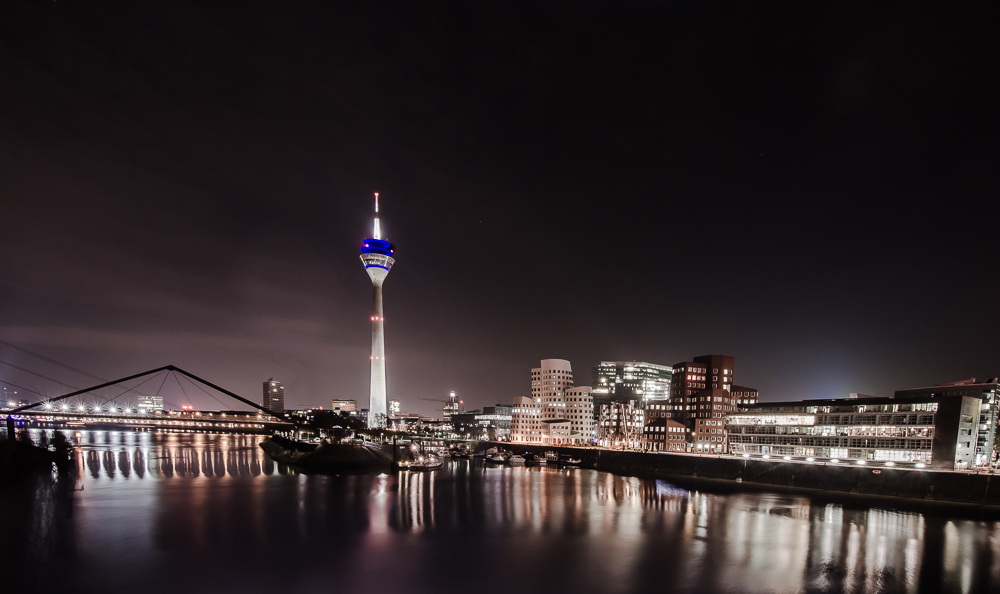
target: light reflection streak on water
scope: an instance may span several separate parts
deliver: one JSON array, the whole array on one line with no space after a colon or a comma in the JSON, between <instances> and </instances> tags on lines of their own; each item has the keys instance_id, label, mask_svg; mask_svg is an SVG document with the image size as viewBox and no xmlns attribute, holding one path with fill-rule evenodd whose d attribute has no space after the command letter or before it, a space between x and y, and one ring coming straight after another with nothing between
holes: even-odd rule
<instances>
[{"instance_id":1,"label":"light reflection streak on water","mask_svg":"<svg viewBox=\"0 0 1000 594\"><path fill-rule=\"evenodd\" d=\"M141 559L176 539L197 550L207 551L239 545L267 549L272 542L321 544L333 533L358 535L352 547L389 554L416 535L433 550L436 535L462 534L472 548L490 547L497 554L573 562L577 571L564 577L570 590L640 591L668 579L672 590L681 592L714 591L973 592L1000 591L1000 522L951 519L879 508L859 509L800 497L758 493L714 494L677 488L665 481L649 481L597 472L536 467L494 467L464 460L450 462L438 472L403 472L380 476L310 477L271 462L258 446L261 436L108 432L81 432L77 463L83 491L75 496L83 507L74 520L86 543L96 542L118 555ZM40 488L35 509L28 514L41 560L59 535L49 487ZM129 508L129 518L100 502L109 497ZM418 568L423 557L406 548L405 564ZM184 517L179 519L171 506L183 505ZM235 503L245 514L229 513ZM172 500L163 499L168 484Z\"/></svg>"}]
</instances>

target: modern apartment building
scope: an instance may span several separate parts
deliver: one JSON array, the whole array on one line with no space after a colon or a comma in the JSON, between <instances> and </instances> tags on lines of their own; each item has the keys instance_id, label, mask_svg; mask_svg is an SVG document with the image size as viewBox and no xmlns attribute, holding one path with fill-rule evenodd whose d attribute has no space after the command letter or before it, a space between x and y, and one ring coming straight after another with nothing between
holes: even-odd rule
<instances>
[{"instance_id":1,"label":"modern apartment building","mask_svg":"<svg viewBox=\"0 0 1000 594\"><path fill-rule=\"evenodd\" d=\"M690 430L683 424L668 418L661 417L646 422L643 429L642 442L642 450L652 452L688 452L688 443L690 436Z\"/></svg>"},{"instance_id":2,"label":"modern apartment building","mask_svg":"<svg viewBox=\"0 0 1000 594\"><path fill-rule=\"evenodd\" d=\"M735 385L731 385L731 391L736 401L738 407L751 404L756 404L758 401L758 389Z\"/></svg>"},{"instance_id":3,"label":"modern apartment building","mask_svg":"<svg viewBox=\"0 0 1000 594\"><path fill-rule=\"evenodd\" d=\"M891 398L851 398L748 405L745 410L728 414L726 420L730 453L736 455L804 458L808 460L840 463L896 465L945 470L960 470L975 465L978 429L983 400L981 396L951 395L937 394L902 395Z\"/></svg>"},{"instance_id":4,"label":"modern apartment building","mask_svg":"<svg viewBox=\"0 0 1000 594\"><path fill-rule=\"evenodd\" d=\"M512 411L511 440L549 445L588 445L594 440L593 403L590 387L578 387L574 385L572 369L569 361L557 359L541 360L541 366L531 371L531 398L517 397Z\"/></svg>"},{"instance_id":5,"label":"modern apartment building","mask_svg":"<svg viewBox=\"0 0 1000 594\"><path fill-rule=\"evenodd\" d=\"M981 401L980 418L976 431L977 435L976 441L974 465L985 465L992 461L994 454L994 446L997 433L998 411L1000 404L1000 395L997 378L991 378L983 382L977 382L975 378L928 387L899 390L895 392L894 397L913 396L932 396L963 397L967 396L977 398Z\"/></svg>"},{"instance_id":6,"label":"modern apartment building","mask_svg":"<svg viewBox=\"0 0 1000 594\"><path fill-rule=\"evenodd\" d=\"M727 452L725 426L724 420L727 415L739 409L739 399L747 400L756 398L756 390L744 387L734 393L734 357L720 355L706 355L673 365L669 418L682 422L691 430L693 451L721 453ZM738 395L752 393L753 397ZM704 433L715 430L719 433Z\"/></svg>"},{"instance_id":7,"label":"modern apartment building","mask_svg":"<svg viewBox=\"0 0 1000 594\"><path fill-rule=\"evenodd\" d=\"M692 426L690 432L692 447L691 451L698 453L711 453L715 454L726 453L727 449L726 430L726 420L721 418L698 418L691 421Z\"/></svg>"},{"instance_id":8,"label":"modern apartment building","mask_svg":"<svg viewBox=\"0 0 1000 594\"><path fill-rule=\"evenodd\" d=\"M566 390L564 417L570 422L570 431L577 434L593 442L597 437L594 416L594 401L590 385L580 387L573 387Z\"/></svg>"},{"instance_id":9,"label":"modern apartment building","mask_svg":"<svg viewBox=\"0 0 1000 594\"><path fill-rule=\"evenodd\" d=\"M263 382L263 393L262 406L276 416L281 417L284 412L284 388L281 382L275 381L272 376L268 381Z\"/></svg>"},{"instance_id":10,"label":"modern apartment building","mask_svg":"<svg viewBox=\"0 0 1000 594\"><path fill-rule=\"evenodd\" d=\"M515 397L512 412L511 441L516 442L534 444L542 444L541 418L542 406L539 398Z\"/></svg>"}]
</instances>

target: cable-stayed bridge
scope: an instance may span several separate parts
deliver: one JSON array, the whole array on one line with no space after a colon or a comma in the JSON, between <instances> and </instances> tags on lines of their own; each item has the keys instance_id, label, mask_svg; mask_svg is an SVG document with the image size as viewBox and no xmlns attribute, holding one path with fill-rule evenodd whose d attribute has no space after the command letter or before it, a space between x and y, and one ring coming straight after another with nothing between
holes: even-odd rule
<instances>
[{"instance_id":1,"label":"cable-stayed bridge","mask_svg":"<svg viewBox=\"0 0 1000 594\"><path fill-rule=\"evenodd\" d=\"M1 413L7 417L8 434L16 427L29 428L102 428L138 430L151 429L199 430L203 431L265 433L293 428L292 424L275 416L262 406L235 393L173 365L168 365L53 397L44 397L38 402L22 405ZM157 395L171 375L183 392L182 379L195 386L211 398L225 406L227 398L255 409L251 412L235 411L204 412L191 410L150 412L120 404L116 399L126 393L148 394L138 392L137 388L162 376ZM123 392L102 402L83 403L80 398L111 387L124 388ZM132 387L124 384L141 378L147 378ZM76 398L76 402L70 405L68 400ZM213 392L221 394L223 398L216 397Z\"/></svg>"}]
</instances>

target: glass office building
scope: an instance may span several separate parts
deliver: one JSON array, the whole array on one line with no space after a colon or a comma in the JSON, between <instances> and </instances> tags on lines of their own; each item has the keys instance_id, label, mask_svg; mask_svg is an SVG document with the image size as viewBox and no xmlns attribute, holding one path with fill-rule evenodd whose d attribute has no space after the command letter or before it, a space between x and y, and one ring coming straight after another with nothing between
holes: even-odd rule
<instances>
[{"instance_id":1,"label":"glass office building","mask_svg":"<svg viewBox=\"0 0 1000 594\"><path fill-rule=\"evenodd\" d=\"M669 399L672 371L672 367L644 362L609 362L605 361L593 368L592 386L595 397L599 394L608 396L607 401L641 400L646 401Z\"/></svg>"}]
</instances>

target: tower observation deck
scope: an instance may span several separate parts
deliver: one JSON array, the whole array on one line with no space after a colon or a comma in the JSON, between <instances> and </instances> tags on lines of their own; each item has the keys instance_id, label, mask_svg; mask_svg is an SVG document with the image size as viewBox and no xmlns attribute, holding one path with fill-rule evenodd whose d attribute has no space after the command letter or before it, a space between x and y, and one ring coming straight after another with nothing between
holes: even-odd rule
<instances>
[{"instance_id":1,"label":"tower observation deck","mask_svg":"<svg viewBox=\"0 0 1000 594\"><path fill-rule=\"evenodd\" d=\"M360 257L373 285L373 294L371 364L370 397L368 420L368 427L377 427L383 424L387 418L388 408L385 367L384 322L382 294L382 285L394 262L392 245L381 237L381 230L378 215L378 193L375 193L375 215L373 231L373 237L364 240Z\"/></svg>"}]
</instances>

